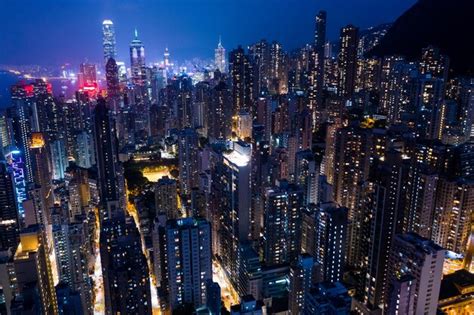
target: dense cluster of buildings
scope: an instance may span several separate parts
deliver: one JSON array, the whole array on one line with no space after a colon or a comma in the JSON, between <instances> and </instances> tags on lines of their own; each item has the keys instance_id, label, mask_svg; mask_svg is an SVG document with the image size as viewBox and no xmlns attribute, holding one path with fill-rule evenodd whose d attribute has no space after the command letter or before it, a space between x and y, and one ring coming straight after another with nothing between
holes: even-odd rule
<instances>
[{"instance_id":1,"label":"dense cluster of buildings","mask_svg":"<svg viewBox=\"0 0 474 315\"><path fill-rule=\"evenodd\" d=\"M0 117L0 314L151 314L156 310L179 314L413 314L471 314L474 310L474 281L472 261L474 245L474 79L451 75L448 58L435 47L426 47L415 61L398 56L368 57L368 53L384 35L389 24L361 32L353 25L342 27L337 44L326 39L326 11L316 14L314 40L303 48L287 53L280 43L263 40L227 53L219 39L213 65L192 73L176 71L167 48L162 63L147 65L144 46L136 30L130 45L129 70L118 59L113 21L102 22L105 86L100 86L95 64L80 64L79 86L74 98L53 94L51 85L42 79L13 85L11 106ZM172 175L162 177L156 182L138 186L126 173L139 162L159 164L168 159L174 165Z\"/></svg>"}]
</instances>

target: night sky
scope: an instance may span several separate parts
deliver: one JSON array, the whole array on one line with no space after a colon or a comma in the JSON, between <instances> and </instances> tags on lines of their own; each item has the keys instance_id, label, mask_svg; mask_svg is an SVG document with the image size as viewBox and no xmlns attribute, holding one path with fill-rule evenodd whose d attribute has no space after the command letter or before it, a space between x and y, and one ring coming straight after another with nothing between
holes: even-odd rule
<instances>
[{"instance_id":1,"label":"night sky","mask_svg":"<svg viewBox=\"0 0 474 315\"><path fill-rule=\"evenodd\" d=\"M328 10L328 35L330 39L336 39L341 26L351 23L362 28L392 21L414 4L415 0L172 0L137 0L133 1L107 0L100 1L86 0L50 0L32 1L0 0L0 64L26 64L59 65L67 62L77 64L86 60L93 62L102 62L101 27L102 20L108 18L113 20L116 30L119 59L128 62L128 45L133 36L135 25L146 48L147 62L161 60L164 47L168 45L172 58L182 60L186 58L199 57L206 58L211 57L219 35L222 35L224 47L229 50L240 44L246 45L262 38L280 41L287 50L299 47L312 40L314 15L319 9Z\"/></svg>"}]
</instances>

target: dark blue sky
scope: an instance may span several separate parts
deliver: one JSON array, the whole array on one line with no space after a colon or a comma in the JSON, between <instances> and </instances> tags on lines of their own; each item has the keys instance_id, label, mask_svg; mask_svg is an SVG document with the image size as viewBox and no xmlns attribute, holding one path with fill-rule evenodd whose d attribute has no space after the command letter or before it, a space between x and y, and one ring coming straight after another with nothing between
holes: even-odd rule
<instances>
[{"instance_id":1,"label":"dark blue sky","mask_svg":"<svg viewBox=\"0 0 474 315\"><path fill-rule=\"evenodd\" d=\"M68 62L76 64L87 59L94 62L102 60L101 33L101 23L104 18L113 19L116 29L119 59L128 62L128 45L133 35L134 26L138 27L139 35L146 47L148 61L161 59L163 50L167 44L173 58L211 57L219 35L222 35L224 45L228 51L239 44L248 44L263 38L281 41L286 49L293 49L311 41L313 34L313 17L318 10L323 9L328 10L328 36L332 39L337 38L340 26L351 23L362 28L393 21L416 1L414 0L170 0L166 1L162 0L40 0L0 0L0 64L31 64L56 65Z\"/></svg>"}]
</instances>

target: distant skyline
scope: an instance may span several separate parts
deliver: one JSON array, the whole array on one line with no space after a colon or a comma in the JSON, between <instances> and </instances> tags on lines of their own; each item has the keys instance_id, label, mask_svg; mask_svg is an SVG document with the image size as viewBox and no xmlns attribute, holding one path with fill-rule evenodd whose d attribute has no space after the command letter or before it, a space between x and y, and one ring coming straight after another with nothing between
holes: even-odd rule
<instances>
[{"instance_id":1,"label":"distant skyline","mask_svg":"<svg viewBox=\"0 0 474 315\"><path fill-rule=\"evenodd\" d=\"M115 25L117 39L118 59L129 64L128 46L133 37L135 26L146 48L146 58L148 62L161 60L165 46L169 47L172 59L180 61L197 57L211 59L220 34L225 47L228 51L240 45L247 45L264 38L270 41L277 40L283 44L285 50L290 51L312 41L314 28L314 16L320 10L326 10L328 14L328 38L335 41L338 37L339 30L343 25L354 24L362 29L393 21L407 9L417 1L413 0L323 0L319 1L297 0L243 0L239 1L197 0L162 1L142 0L135 1L53 0L35 1L3 1L0 5L0 64L31 65L58 65L70 62L73 66L87 60L96 63L102 63L101 27L103 19L111 19Z\"/></svg>"}]
</instances>

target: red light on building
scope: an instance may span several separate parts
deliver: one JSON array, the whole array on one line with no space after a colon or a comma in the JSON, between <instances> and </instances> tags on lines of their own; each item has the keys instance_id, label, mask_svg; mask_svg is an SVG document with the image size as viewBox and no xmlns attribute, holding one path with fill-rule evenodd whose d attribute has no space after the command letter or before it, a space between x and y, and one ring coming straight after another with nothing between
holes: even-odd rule
<instances>
[{"instance_id":1,"label":"red light on building","mask_svg":"<svg viewBox=\"0 0 474 315\"><path fill-rule=\"evenodd\" d=\"M96 82L92 84L83 85L85 86L80 86L79 88L91 98L96 98L98 94L99 90L98 85Z\"/></svg>"},{"instance_id":2,"label":"red light on building","mask_svg":"<svg viewBox=\"0 0 474 315\"><path fill-rule=\"evenodd\" d=\"M96 69L95 65L91 64L82 63L80 66L80 70L78 74L78 85L79 89L89 96L89 98L96 98L99 92L99 86L98 86Z\"/></svg>"},{"instance_id":3,"label":"red light on building","mask_svg":"<svg viewBox=\"0 0 474 315\"><path fill-rule=\"evenodd\" d=\"M24 85L23 88L25 92L26 96L30 97L34 95L34 86L32 85Z\"/></svg>"}]
</instances>

